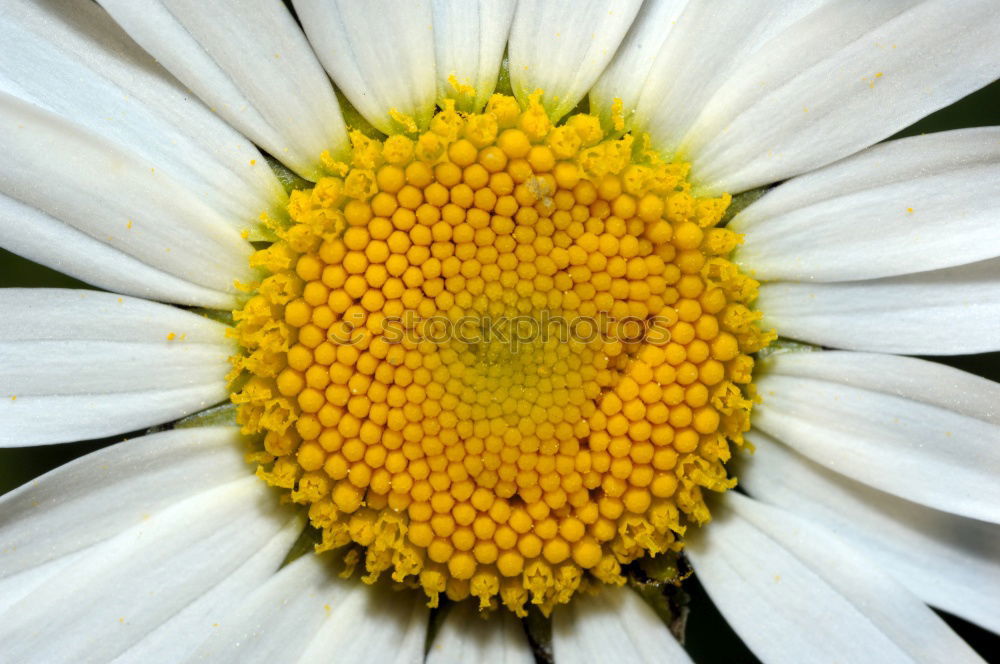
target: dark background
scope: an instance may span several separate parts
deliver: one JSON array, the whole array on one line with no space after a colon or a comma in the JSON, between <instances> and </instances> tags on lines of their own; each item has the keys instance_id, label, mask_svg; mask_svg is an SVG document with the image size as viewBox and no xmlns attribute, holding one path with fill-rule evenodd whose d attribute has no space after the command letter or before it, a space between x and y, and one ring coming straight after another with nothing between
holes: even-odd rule
<instances>
[{"instance_id":1,"label":"dark background","mask_svg":"<svg viewBox=\"0 0 1000 664\"><path fill-rule=\"evenodd\" d=\"M685 581L684 590L691 595L686 644L690 655L698 662L753 662L757 661L730 629L706 596L696 578ZM0 494L5 492L65 462L121 439L116 437L112 439L30 448L0 449ZM1000 125L1000 82L997 82L930 116L899 133L897 137L975 126ZM0 287L41 287L86 288L83 283L0 249ZM1000 637L946 614L941 614L987 661L1000 661ZM929 358L1000 382L1000 352L978 355Z\"/></svg>"}]
</instances>

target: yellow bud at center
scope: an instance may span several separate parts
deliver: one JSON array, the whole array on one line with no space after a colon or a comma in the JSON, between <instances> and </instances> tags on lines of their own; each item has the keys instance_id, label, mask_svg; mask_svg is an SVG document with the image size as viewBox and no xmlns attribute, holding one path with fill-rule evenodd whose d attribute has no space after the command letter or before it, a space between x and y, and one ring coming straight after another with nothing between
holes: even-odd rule
<instances>
[{"instance_id":1,"label":"yellow bud at center","mask_svg":"<svg viewBox=\"0 0 1000 664\"><path fill-rule=\"evenodd\" d=\"M442 591L455 600L473 594L487 607L499 600L520 614L529 600L548 612L590 579L617 583L622 566L642 556L680 549L685 520L709 519L700 490L730 488L723 464L748 427L750 355L769 341L746 306L757 286L726 259L740 238L718 225L730 199L693 196L685 164L669 163L637 148L633 136L605 140L595 117L579 115L553 127L534 95L523 109L510 97L495 95L482 115L464 115L447 106L415 140L398 134L380 143L358 136L350 168L290 197L291 227L276 229L280 239L252 260L270 273L234 319L242 353L233 360L246 379L233 398L245 433L261 435L260 476L309 508L311 523L323 533L319 550L363 546L366 582L385 574L421 585L434 603Z\"/></svg>"}]
</instances>

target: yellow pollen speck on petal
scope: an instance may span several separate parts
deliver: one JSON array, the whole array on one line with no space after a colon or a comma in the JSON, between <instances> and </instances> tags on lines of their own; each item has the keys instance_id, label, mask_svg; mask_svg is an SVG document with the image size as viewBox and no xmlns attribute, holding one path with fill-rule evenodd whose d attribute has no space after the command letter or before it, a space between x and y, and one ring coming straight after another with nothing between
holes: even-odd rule
<instances>
[{"instance_id":1,"label":"yellow pollen speck on petal","mask_svg":"<svg viewBox=\"0 0 1000 664\"><path fill-rule=\"evenodd\" d=\"M877 72L872 78L868 79L862 79L868 82L869 88L874 88L877 80L883 77L883 72Z\"/></svg>"},{"instance_id":2,"label":"yellow pollen speck on petal","mask_svg":"<svg viewBox=\"0 0 1000 664\"><path fill-rule=\"evenodd\" d=\"M416 122L412 116L403 113L394 108L389 111L390 118L403 127L406 133L416 133L418 129Z\"/></svg>"},{"instance_id":3,"label":"yellow pollen speck on petal","mask_svg":"<svg viewBox=\"0 0 1000 664\"><path fill-rule=\"evenodd\" d=\"M642 557L681 549L686 525L710 519L702 491L732 488L724 466L750 426L752 356L774 337L759 328L760 314L749 309L759 285L728 259L743 238L720 225L731 199L699 197L688 180L689 164L666 161L649 148L648 137L626 133L617 99L615 136L605 136L597 117L580 113L555 126L542 106L540 89L522 107L512 96L492 95L483 114L463 114L449 98L421 134L410 117L393 115L405 131L379 142L353 131L347 161L322 157L331 175L289 196L289 224L269 223L279 240L252 255L250 265L265 274L233 316L240 353L232 358L233 397L242 431L259 442L249 457L260 477L303 506L320 535L317 551L342 550L347 576L356 572L365 583L387 578L424 589L430 605L475 596L483 609L504 606L521 616L530 603L547 613L590 582L623 584L626 565Z\"/></svg>"},{"instance_id":4,"label":"yellow pollen speck on petal","mask_svg":"<svg viewBox=\"0 0 1000 664\"><path fill-rule=\"evenodd\" d=\"M453 74L447 78L449 84L457 95L475 96L476 92L475 88L471 85L460 83L455 75Z\"/></svg>"},{"instance_id":5,"label":"yellow pollen speck on petal","mask_svg":"<svg viewBox=\"0 0 1000 664\"><path fill-rule=\"evenodd\" d=\"M622 99L616 97L613 101L611 111L612 125L615 131L622 131L625 125L624 118L623 103Z\"/></svg>"},{"instance_id":6,"label":"yellow pollen speck on petal","mask_svg":"<svg viewBox=\"0 0 1000 664\"><path fill-rule=\"evenodd\" d=\"M168 341L172 341L176 339L177 335L175 335L177 334L172 332L167 334L166 338Z\"/></svg>"}]
</instances>

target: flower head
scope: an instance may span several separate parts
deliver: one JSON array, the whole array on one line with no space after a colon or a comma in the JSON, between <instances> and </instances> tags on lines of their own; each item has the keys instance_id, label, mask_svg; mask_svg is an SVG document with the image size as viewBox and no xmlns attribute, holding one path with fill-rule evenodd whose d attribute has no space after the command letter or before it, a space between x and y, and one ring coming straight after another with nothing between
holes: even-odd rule
<instances>
[{"instance_id":1,"label":"flower head","mask_svg":"<svg viewBox=\"0 0 1000 664\"><path fill-rule=\"evenodd\" d=\"M997 225L1000 132L986 127L875 143L997 78L1000 19L985 0L864 5L798 2L735 8L711 2L391 1L156 0L65 3L10 0L0 14L0 245L109 291L0 290L0 445L37 445L157 429L84 457L0 498L0 651L7 660L214 659L485 661L552 656L556 661L685 659L680 586L692 570L731 625L762 660L975 658L928 604L997 630L998 530L997 384L908 355L974 353L1000 347Z\"/></svg>"}]
</instances>

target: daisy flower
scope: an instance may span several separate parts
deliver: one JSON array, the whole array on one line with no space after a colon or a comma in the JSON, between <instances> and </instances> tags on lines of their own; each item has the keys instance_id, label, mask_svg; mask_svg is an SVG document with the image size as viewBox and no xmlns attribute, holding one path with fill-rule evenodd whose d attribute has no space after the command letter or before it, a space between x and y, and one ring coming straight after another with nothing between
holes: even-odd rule
<instances>
[{"instance_id":1,"label":"daisy flower","mask_svg":"<svg viewBox=\"0 0 1000 664\"><path fill-rule=\"evenodd\" d=\"M6 0L0 12L0 246L90 284L95 290L0 290L0 446L17 447L134 435L55 469L0 498L0 659L7 661L599 662L686 661L680 585L693 572L734 631L762 661L978 661L978 656L930 606L1000 632L1000 386L965 372L910 356L968 354L1000 350L1000 130L992 126L879 142L1000 75L1000 15L989 0L725 2L702 0L408 0L98 0Z\"/></svg>"}]
</instances>

